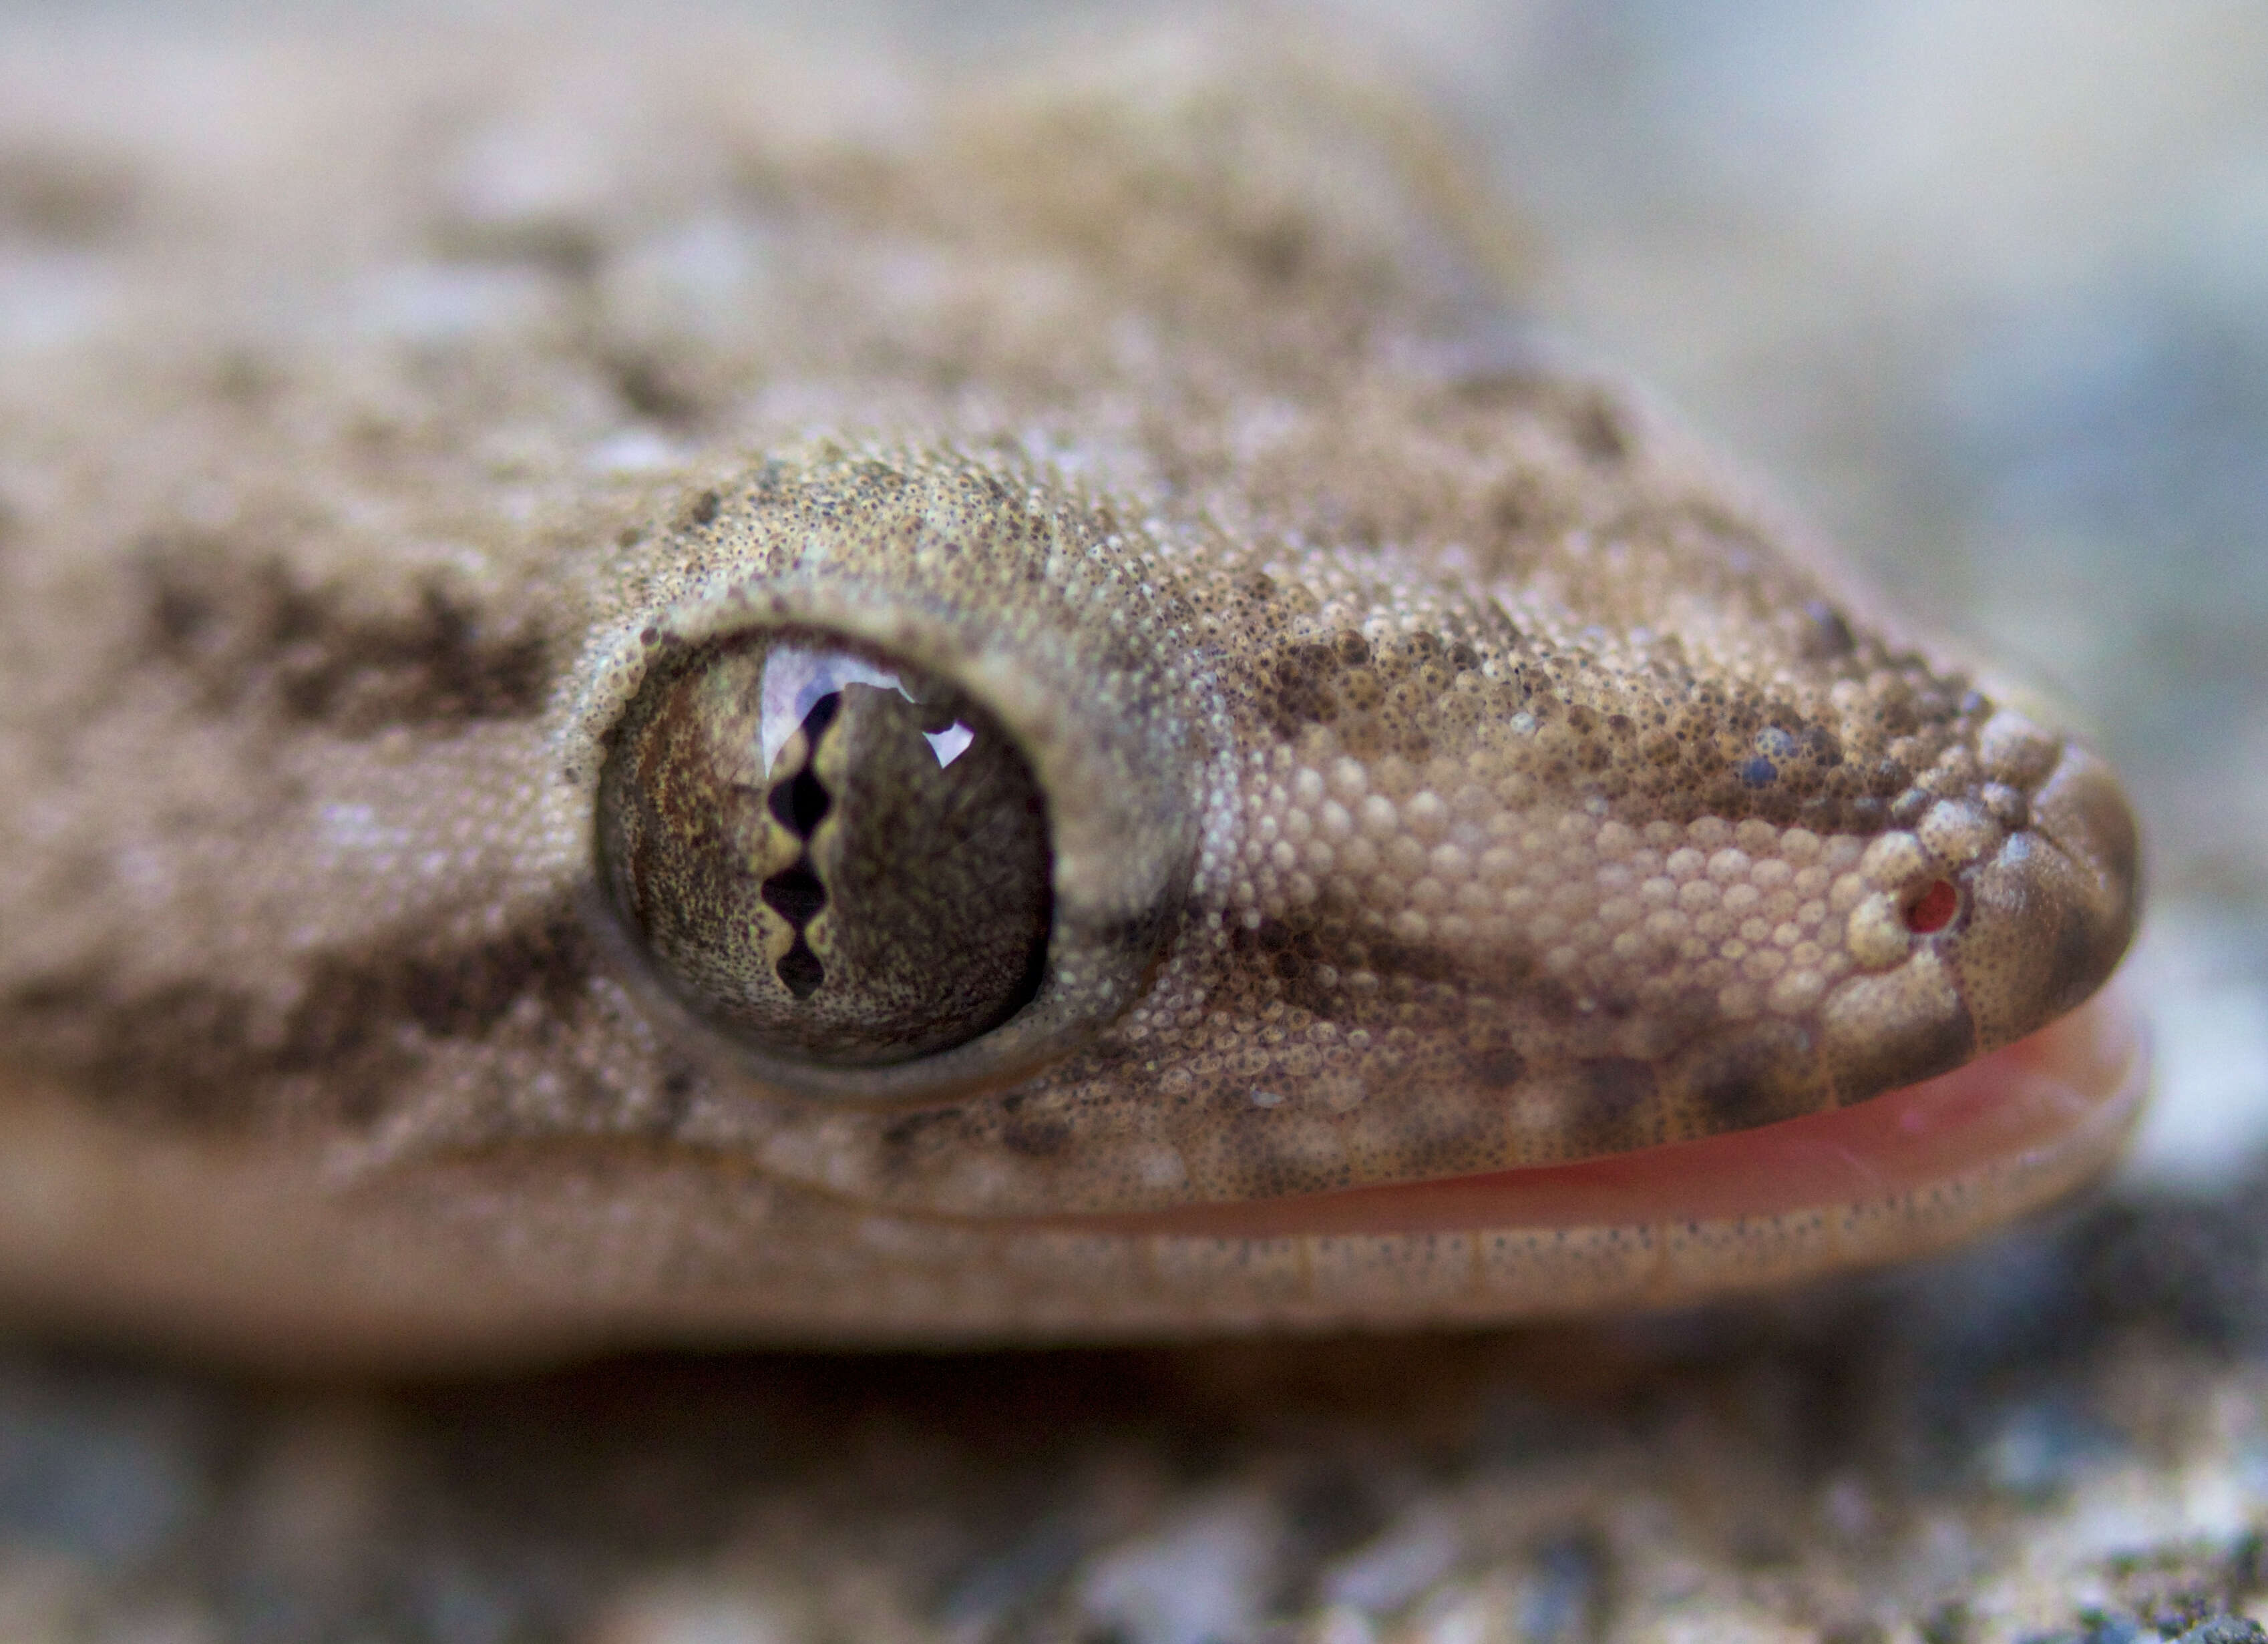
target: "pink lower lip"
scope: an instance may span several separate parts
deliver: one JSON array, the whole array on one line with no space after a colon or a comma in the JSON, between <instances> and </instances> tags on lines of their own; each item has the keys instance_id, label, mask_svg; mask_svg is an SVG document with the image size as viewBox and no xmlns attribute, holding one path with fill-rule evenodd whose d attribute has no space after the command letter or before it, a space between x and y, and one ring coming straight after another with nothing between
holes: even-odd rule
<instances>
[{"instance_id":1,"label":"pink lower lip","mask_svg":"<svg viewBox=\"0 0 2268 1644\"><path fill-rule=\"evenodd\" d=\"M1841 1109L1730 1134L1572 1163L1270 1200L1080 1220L1085 1226L1174 1237L1261 1238L1307 1236L1448 1233L1505 1228L1543 1229L1739 1221L1914 1200L1940 1189L1966 1197L2007 1190L2012 1212L2042 1195L2019 1187L2076 1183L2110 1162L2138 1112L2147 1084L2144 1036L2132 1009L2114 988L2045 1029L1949 1074Z\"/></svg>"}]
</instances>

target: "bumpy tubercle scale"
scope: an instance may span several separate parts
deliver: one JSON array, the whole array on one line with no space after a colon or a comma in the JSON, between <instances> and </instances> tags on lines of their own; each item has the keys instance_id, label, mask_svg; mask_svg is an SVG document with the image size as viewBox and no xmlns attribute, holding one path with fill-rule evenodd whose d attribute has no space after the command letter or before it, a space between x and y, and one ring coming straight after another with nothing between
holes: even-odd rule
<instances>
[{"instance_id":1,"label":"bumpy tubercle scale","mask_svg":"<svg viewBox=\"0 0 2268 1644\"><path fill-rule=\"evenodd\" d=\"M1585 1159L1836 1110L2018 1039L2085 999L2117 959L2135 916L2136 840L2114 778L2046 715L1914 634L1625 388L1552 363L1504 311L1503 225L1424 118L1339 61L1182 34L1101 70L1069 64L960 95L904 84L870 124L841 76L737 38L696 40L597 115L544 73L497 76L499 121L598 123L619 165L537 208L436 172L411 130L441 59L361 62L332 155L363 215L347 226L216 157L197 229L166 217L104 251L124 289L182 308L119 381L99 346L0 375L0 438L48 455L52 480L11 494L0 561L0 1287L54 1310L193 1332L415 1352L638 1332L927 1341L1495 1316L1678 1296L1930 1244L2060 1188L2102 1161L2111 1138L1847 1211L1874 1231L1818 1242L1794 1223L1716 1228L1690 1281L1631 1280L1656 1233L1630 1225L1348 1241L1138 1236L1122 1218ZM1051 865L1047 973L1011 1019L931 1059L816 1072L731 1042L669 992L600 884L599 788L626 713L685 658L769 631L827 638L945 679L1001 723L1042 795ZM382 305L354 324L273 335L278 282L320 311L364 301L372 260L446 282L473 327L400 332ZM320 111L306 63L247 72L247 92ZM191 231L261 249L258 279L180 254ZM517 309L480 281L502 264L534 295Z\"/></svg>"}]
</instances>

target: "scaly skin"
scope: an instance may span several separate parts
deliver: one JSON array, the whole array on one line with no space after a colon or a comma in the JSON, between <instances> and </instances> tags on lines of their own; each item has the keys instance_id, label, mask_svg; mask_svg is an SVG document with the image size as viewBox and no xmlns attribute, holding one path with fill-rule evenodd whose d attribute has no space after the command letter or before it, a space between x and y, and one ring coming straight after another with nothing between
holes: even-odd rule
<instances>
[{"instance_id":1,"label":"scaly skin","mask_svg":"<svg viewBox=\"0 0 2268 1644\"><path fill-rule=\"evenodd\" d=\"M444 61L366 48L343 70L246 61L237 120L274 152L134 123L119 73L122 207L83 235L117 285L117 318L11 364L0 399L10 510L0 548L0 1281L26 1308L248 1351L445 1356L637 1336L934 1343L1511 1317L1683 1296L1924 1246L2027 1206L2099 1166L2116 1127L2036 1170L1985 1170L1955 1218L1895 1193L1839 1207L1872 1232L1805 1246L1784 1217L1711 1225L1723 1259L1634 1284L1661 1242L1651 1224L1303 1233L1305 1196L1588 1159L1845 1107L2014 1042L2084 1001L2118 958L2135 917L2135 837L2115 780L2079 742L1913 634L1625 391L1541 359L1503 309L1504 231L1422 120L1333 61L1259 56L1233 40L1157 41L1114 71L887 98L718 38L615 70L597 108L572 46L464 42ZM738 802L696 761L628 753L667 681L774 628L946 681L997 720L1046 805L1045 965L1005 1022L931 1055L847 1068L721 1030L705 996L649 952L648 868L674 824L621 821L666 778L696 817ZM497 123L435 150L418 111L456 99ZM755 990L799 930L754 910ZM801 848L749 811L768 874ZM1274 1206L1264 1234L1202 1220L1255 1202ZM512 143L557 172L512 194ZM195 181L164 175L158 149L210 154ZM933 899L979 929L995 898ZM577 173L546 116L603 160Z\"/></svg>"}]
</instances>

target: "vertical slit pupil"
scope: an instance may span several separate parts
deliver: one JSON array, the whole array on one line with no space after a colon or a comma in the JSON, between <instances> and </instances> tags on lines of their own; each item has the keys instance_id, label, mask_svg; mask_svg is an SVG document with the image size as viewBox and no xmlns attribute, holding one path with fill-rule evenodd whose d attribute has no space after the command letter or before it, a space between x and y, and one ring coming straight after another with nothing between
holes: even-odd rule
<instances>
[{"instance_id":1,"label":"vertical slit pupil","mask_svg":"<svg viewBox=\"0 0 2268 1644\"><path fill-rule=\"evenodd\" d=\"M806 941L805 928L824 906L827 899L824 884L812 870L806 857L801 856L787 869L766 879L760 887L763 900L790 923L795 932L792 945L774 966L781 984L798 1000L808 998L825 980L825 966Z\"/></svg>"},{"instance_id":2,"label":"vertical slit pupil","mask_svg":"<svg viewBox=\"0 0 2268 1644\"><path fill-rule=\"evenodd\" d=\"M812 870L806 857L799 856L792 865L764 880L761 887L762 899L799 932L824 907L827 899L824 884Z\"/></svg>"},{"instance_id":3,"label":"vertical slit pupil","mask_svg":"<svg viewBox=\"0 0 2268 1644\"><path fill-rule=\"evenodd\" d=\"M786 869L763 881L760 890L763 901L790 923L795 934L791 946L774 968L782 985L798 1000L808 998L825 980L825 966L806 941L805 928L823 909L828 898L806 853ZM831 807L831 799L814 768L819 742L841 707L840 693L828 693L814 701L800 725L806 746L804 765L794 776L772 787L766 802L772 816L800 839L808 840Z\"/></svg>"},{"instance_id":4,"label":"vertical slit pupil","mask_svg":"<svg viewBox=\"0 0 2268 1644\"><path fill-rule=\"evenodd\" d=\"M807 766L791 779L773 786L767 799L772 816L799 838L808 840L831 806L831 801L822 783Z\"/></svg>"},{"instance_id":5,"label":"vertical slit pupil","mask_svg":"<svg viewBox=\"0 0 2268 1644\"><path fill-rule=\"evenodd\" d=\"M841 708L840 693L829 693L815 701L801 724L806 751L803 766L793 777L771 788L767 804L775 818L801 839L808 840L831 807L831 799L814 767L819 741Z\"/></svg>"},{"instance_id":6,"label":"vertical slit pupil","mask_svg":"<svg viewBox=\"0 0 2268 1644\"><path fill-rule=\"evenodd\" d=\"M809 997L824 981L824 965L807 945L799 930L794 943L776 965L776 972L781 982L796 999L800 1000Z\"/></svg>"}]
</instances>

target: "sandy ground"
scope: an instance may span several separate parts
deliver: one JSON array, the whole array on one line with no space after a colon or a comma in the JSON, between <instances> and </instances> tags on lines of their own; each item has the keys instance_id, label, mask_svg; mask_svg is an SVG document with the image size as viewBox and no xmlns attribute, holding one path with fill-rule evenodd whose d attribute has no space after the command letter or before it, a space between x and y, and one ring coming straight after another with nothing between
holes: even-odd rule
<instances>
[{"instance_id":1,"label":"sandy ground","mask_svg":"<svg viewBox=\"0 0 2268 1644\"><path fill-rule=\"evenodd\" d=\"M2231 0L1692 4L1648 0L1496 8L1447 0L1426 8L1352 8L1473 132L1539 231L1538 306L1577 346L1655 383L1927 610L2034 661L2087 706L2135 789L2153 839L2154 906L2133 973L2160 1034L2162 1099L2131 1169L2108 1195L1954 1260L1756 1310L1556 1334L939 1359L669 1358L585 1367L532 1379L415 1388L281 1387L35 1343L0 1352L0 1639L762 1644L801 1640L1329 1640L2136 1639L2268 1607L2268 11ZM39 242L40 202L0 199L0 334L53 317L70 251ZM1032 19L997 3L941 19L857 7L841 28L961 55L1013 49ZM284 26L246 8L99 8L99 26L191 36ZM1 56L88 11L18 3L0 14Z\"/></svg>"}]
</instances>

